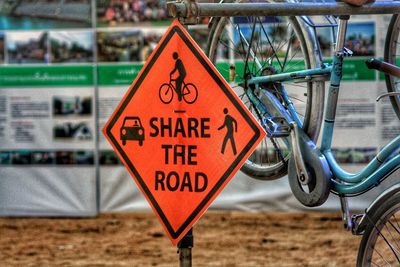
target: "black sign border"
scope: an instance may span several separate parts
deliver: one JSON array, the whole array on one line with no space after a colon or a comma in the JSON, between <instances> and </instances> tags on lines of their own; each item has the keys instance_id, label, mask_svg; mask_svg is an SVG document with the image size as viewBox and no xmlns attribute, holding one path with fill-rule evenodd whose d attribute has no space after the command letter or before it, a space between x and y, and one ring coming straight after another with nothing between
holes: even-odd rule
<instances>
[{"instance_id":1,"label":"black sign border","mask_svg":"<svg viewBox=\"0 0 400 267\"><path fill-rule=\"evenodd\" d=\"M217 192L254 144L259 138L261 134L259 129L248 114L242 107L225 84L225 83L213 70L210 64L205 60L189 38L188 38L178 26L173 26L155 52L153 56L125 99L106 128L106 133L132 172L135 176L137 181L155 209L163 222L172 238L177 239ZM112 134L111 130L122 113L136 92L154 64L157 60L168 43L172 38L176 33L185 43L191 51L200 62L209 74L215 81L239 112L243 116L245 120L254 131L254 135L245 147L222 176L212 189L201 202L199 205L186 220L177 231L174 231L170 223L142 178L117 141Z\"/></svg>"}]
</instances>

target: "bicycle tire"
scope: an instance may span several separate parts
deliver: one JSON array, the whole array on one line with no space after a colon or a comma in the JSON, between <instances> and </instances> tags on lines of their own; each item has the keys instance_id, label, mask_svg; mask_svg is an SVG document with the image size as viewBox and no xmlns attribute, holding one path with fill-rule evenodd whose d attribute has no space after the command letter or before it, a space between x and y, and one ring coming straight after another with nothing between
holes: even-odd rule
<instances>
[{"instance_id":1,"label":"bicycle tire","mask_svg":"<svg viewBox=\"0 0 400 267\"><path fill-rule=\"evenodd\" d=\"M261 143L256 150L243 165L241 170L252 178L263 180L271 180L279 178L287 174L287 162L290 157L290 147L276 149L275 144L282 141L276 139L271 141L267 136ZM315 81L306 83L306 106L303 108L305 111L303 122L303 128L313 141L317 139L321 125L324 102L324 91L325 81ZM322 57L314 33L295 17L289 17L287 23L287 27L293 29L294 35L289 36L291 42L297 40L301 43L299 45L303 56L306 68L308 68L320 66ZM224 38L230 38L224 34L225 26L234 27L228 23L233 23L231 18L213 18L206 52L212 62L217 65L217 56L221 47L224 49L222 43ZM249 109L260 122L260 117L257 110L253 107L245 97L241 99ZM235 53L235 51L231 52L232 48L227 53ZM240 36L240 33L232 33ZM234 43L233 39L228 41ZM238 92L239 96L243 92ZM276 160L280 156L280 161ZM273 147L272 151L269 147Z\"/></svg>"},{"instance_id":2,"label":"bicycle tire","mask_svg":"<svg viewBox=\"0 0 400 267\"><path fill-rule=\"evenodd\" d=\"M382 263L385 266L400 266L400 253L398 253L400 249L400 194L395 194L390 198L381 206L377 209L375 213L366 218L369 222L365 229L360 245L358 253L357 262L357 267L382 266L378 263ZM393 253L393 248L395 248L396 253ZM395 244L388 244L392 242ZM396 263L392 265L389 263Z\"/></svg>"},{"instance_id":3,"label":"bicycle tire","mask_svg":"<svg viewBox=\"0 0 400 267\"><path fill-rule=\"evenodd\" d=\"M192 104L196 101L198 96L198 92L196 87L195 85L191 83L187 83L183 88L182 93L183 91L183 98L187 104ZM188 88L191 87L191 89ZM187 89L188 93L186 91Z\"/></svg>"},{"instance_id":4,"label":"bicycle tire","mask_svg":"<svg viewBox=\"0 0 400 267\"><path fill-rule=\"evenodd\" d=\"M173 88L171 88L170 84L165 83L161 85L159 89L159 98L163 104L169 104L172 100L174 95L174 91Z\"/></svg>"},{"instance_id":5,"label":"bicycle tire","mask_svg":"<svg viewBox=\"0 0 400 267\"><path fill-rule=\"evenodd\" d=\"M400 52L399 36L400 30L400 15L396 14L392 16L388 29L385 41L384 56L384 61L396 65L398 65L396 61L400 60L397 56ZM389 75L385 74L386 87L388 92L400 92L400 79ZM390 99L393 109L400 120L400 96L391 96Z\"/></svg>"}]
</instances>

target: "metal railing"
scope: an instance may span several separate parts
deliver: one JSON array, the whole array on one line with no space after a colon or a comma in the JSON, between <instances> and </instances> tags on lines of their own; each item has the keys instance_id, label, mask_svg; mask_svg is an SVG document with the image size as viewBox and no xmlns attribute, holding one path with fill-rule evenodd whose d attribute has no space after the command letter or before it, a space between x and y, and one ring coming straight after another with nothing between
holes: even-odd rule
<instances>
[{"instance_id":1,"label":"metal railing","mask_svg":"<svg viewBox=\"0 0 400 267\"><path fill-rule=\"evenodd\" d=\"M324 15L345 15L380 14L393 14L400 13L400 1L384 1L376 2L359 7L352 6L348 4L341 2L307 3L309 2L297 3L280 2L278 3L257 2L235 3L199 3L189 0L185 0L182 2L171 2L167 3L168 14L173 17L177 17L187 19L201 17L248 16L301 16Z\"/></svg>"}]
</instances>

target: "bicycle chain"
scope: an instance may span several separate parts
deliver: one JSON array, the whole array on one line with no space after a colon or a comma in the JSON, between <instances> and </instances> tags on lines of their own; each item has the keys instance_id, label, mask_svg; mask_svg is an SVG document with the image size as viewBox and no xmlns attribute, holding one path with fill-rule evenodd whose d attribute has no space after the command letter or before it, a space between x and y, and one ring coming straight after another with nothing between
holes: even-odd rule
<instances>
[{"instance_id":1,"label":"bicycle chain","mask_svg":"<svg viewBox=\"0 0 400 267\"><path fill-rule=\"evenodd\" d=\"M282 154L280 149L278 147L274 139L272 138L270 138L272 143L274 147L276 152L278 153L278 156L284 165L288 164L287 163L287 161L285 161L285 159Z\"/></svg>"}]
</instances>

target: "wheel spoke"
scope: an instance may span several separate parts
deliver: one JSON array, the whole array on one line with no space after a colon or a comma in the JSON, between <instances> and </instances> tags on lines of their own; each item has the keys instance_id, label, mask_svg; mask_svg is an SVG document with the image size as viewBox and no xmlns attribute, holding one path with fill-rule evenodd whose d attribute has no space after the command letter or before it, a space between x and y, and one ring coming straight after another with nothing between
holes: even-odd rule
<instances>
[{"instance_id":1,"label":"wheel spoke","mask_svg":"<svg viewBox=\"0 0 400 267\"><path fill-rule=\"evenodd\" d=\"M269 44L271 48L273 53L271 54L276 57L277 62L282 70L282 65L277 54L272 42L271 41L269 37L264 28L263 26L262 28L264 33L267 39L267 43Z\"/></svg>"},{"instance_id":2,"label":"wheel spoke","mask_svg":"<svg viewBox=\"0 0 400 267\"><path fill-rule=\"evenodd\" d=\"M381 229L379 229L375 223L371 221L372 220L368 217L367 217L370 221L370 223L372 223L375 230L380 237L382 237L383 241L385 241L385 242L392 252L393 254L396 258L399 263L400 263L400 260L397 254L398 253L382 232ZM383 255L379 254L378 250L374 249L381 257Z\"/></svg>"},{"instance_id":3,"label":"wheel spoke","mask_svg":"<svg viewBox=\"0 0 400 267\"><path fill-rule=\"evenodd\" d=\"M391 266L391 265L382 255L377 249L374 249L374 250L386 264L387 265ZM372 264L372 260L371 258L371 262ZM380 266L379 264L378 266Z\"/></svg>"},{"instance_id":4,"label":"wheel spoke","mask_svg":"<svg viewBox=\"0 0 400 267\"><path fill-rule=\"evenodd\" d=\"M211 25L212 33L216 34L211 40L210 53L215 56L210 60L215 61L216 51L223 52L224 59L230 61L228 65L224 64L224 74L229 73L232 85L237 95L259 122L263 124L263 116L279 116L279 114L264 109L257 103L252 103L253 97L246 96L246 91L256 94L257 98L261 101L265 99L258 96L260 87L271 92L275 90L274 83L261 83L256 86L248 85L246 81L251 77L274 74L276 69L276 73L285 72L292 67L303 63L294 59L298 57L308 62L318 62L317 57L312 61L308 58L309 54L302 53L301 49L309 47L308 39L304 37L303 26L293 17L239 17L235 18L225 18L216 20L217 25ZM267 179L271 176L278 177L285 174L290 153L290 145L286 138L277 138L265 137L243 167L249 169L249 175ZM300 106L298 116L299 120L308 120L309 113L304 114L303 107L309 104L308 99L312 96L310 90L311 81L307 84L298 84L292 83L291 89L296 90L287 95L293 100L294 107ZM236 68L234 78L227 68L234 63ZM286 104L279 94L275 95L285 108ZM302 42L299 47L294 40ZM301 38L296 39L297 34L302 34ZM268 108L267 102L263 104ZM313 52L311 56L316 56Z\"/></svg>"},{"instance_id":5,"label":"wheel spoke","mask_svg":"<svg viewBox=\"0 0 400 267\"><path fill-rule=\"evenodd\" d=\"M399 253L395 248L383 234L379 229L378 231L379 235L381 236L396 258L398 263L400 263L400 260L398 254Z\"/></svg>"},{"instance_id":6,"label":"wheel spoke","mask_svg":"<svg viewBox=\"0 0 400 267\"><path fill-rule=\"evenodd\" d=\"M398 242L394 236L393 236L392 232L388 226L386 224L385 227L389 233L392 238L398 249L400 249L400 247ZM394 224L391 223L390 220L388 222L393 228L397 233L399 233L398 229L395 228Z\"/></svg>"},{"instance_id":7,"label":"wheel spoke","mask_svg":"<svg viewBox=\"0 0 400 267\"><path fill-rule=\"evenodd\" d=\"M284 60L283 66L285 66L288 58L290 49L291 48L291 44L292 42L290 37L289 39L288 46L286 54ZM280 71L283 72L283 69ZM292 31L293 33L293 30Z\"/></svg>"},{"instance_id":8,"label":"wheel spoke","mask_svg":"<svg viewBox=\"0 0 400 267\"><path fill-rule=\"evenodd\" d=\"M400 235L399 228L400 230L400 224L398 222L397 218L395 214L393 214L393 217L396 222L397 226L396 231L397 229Z\"/></svg>"},{"instance_id":9,"label":"wheel spoke","mask_svg":"<svg viewBox=\"0 0 400 267\"><path fill-rule=\"evenodd\" d=\"M381 266L376 263L372 261L371 262L372 264L379 267L379 266Z\"/></svg>"}]
</instances>

